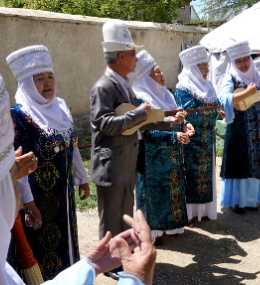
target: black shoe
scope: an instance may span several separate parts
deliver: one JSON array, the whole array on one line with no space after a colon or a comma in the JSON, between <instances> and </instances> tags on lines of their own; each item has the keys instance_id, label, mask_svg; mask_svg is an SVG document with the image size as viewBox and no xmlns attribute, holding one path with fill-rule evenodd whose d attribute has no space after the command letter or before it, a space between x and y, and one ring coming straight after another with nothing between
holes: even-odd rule
<instances>
[{"instance_id":1,"label":"black shoe","mask_svg":"<svg viewBox=\"0 0 260 285\"><path fill-rule=\"evenodd\" d=\"M234 213L242 215L246 213L246 212L245 208L242 208L238 206L235 206L232 210Z\"/></svg>"},{"instance_id":2,"label":"black shoe","mask_svg":"<svg viewBox=\"0 0 260 285\"><path fill-rule=\"evenodd\" d=\"M162 237L158 237L155 239L154 246L156 247L161 246L163 243L163 237L161 236Z\"/></svg>"},{"instance_id":3,"label":"black shoe","mask_svg":"<svg viewBox=\"0 0 260 285\"><path fill-rule=\"evenodd\" d=\"M109 271L111 272L106 272L103 274L107 277L109 277L117 281L119 280L119 275L116 273Z\"/></svg>"},{"instance_id":4,"label":"black shoe","mask_svg":"<svg viewBox=\"0 0 260 285\"><path fill-rule=\"evenodd\" d=\"M107 277L109 277L115 280L119 280L119 277L118 272L122 272L123 271L123 267L121 266L119 267L118 267L108 272L106 272L103 274Z\"/></svg>"},{"instance_id":5,"label":"black shoe","mask_svg":"<svg viewBox=\"0 0 260 285\"><path fill-rule=\"evenodd\" d=\"M206 222L211 220L206 216L205 216L201 218L201 221Z\"/></svg>"},{"instance_id":6,"label":"black shoe","mask_svg":"<svg viewBox=\"0 0 260 285\"><path fill-rule=\"evenodd\" d=\"M246 210L251 211L258 211L258 207L246 207Z\"/></svg>"}]
</instances>

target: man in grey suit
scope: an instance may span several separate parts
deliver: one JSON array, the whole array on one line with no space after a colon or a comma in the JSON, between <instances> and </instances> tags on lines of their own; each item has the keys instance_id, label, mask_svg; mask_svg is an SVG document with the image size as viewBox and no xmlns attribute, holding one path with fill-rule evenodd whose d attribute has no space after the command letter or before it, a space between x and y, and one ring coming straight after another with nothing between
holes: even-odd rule
<instances>
[{"instance_id":1,"label":"man in grey suit","mask_svg":"<svg viewBox=\"0 0 260 285\"><path fill-rule=\"evenodd\" d=\"M99 238L104 237L107 231L111 231L113 237L124 230L125 226L122 219L123 214L133 215L134 195L133 191L135 186L137 154L138 152L138 144L137 133L126 137L121 133L145 120L150 109L150 105L145 102L132 111L119 116L115 115L115 110L121 103L131 103L135 105L136 99L130 87L126 76L135 69L136 61L136 47L126 24L121 21L112 21L106 22L103 26L103 36L104 40L103 45L104 56L107 63L107 67L104 75L99 79L91 90L90 99L90 114L92 141L91 155L92 161L92 179L96 186L97 190L98 210L100 222L99 225Z\"/></svg>"}]
</instances>

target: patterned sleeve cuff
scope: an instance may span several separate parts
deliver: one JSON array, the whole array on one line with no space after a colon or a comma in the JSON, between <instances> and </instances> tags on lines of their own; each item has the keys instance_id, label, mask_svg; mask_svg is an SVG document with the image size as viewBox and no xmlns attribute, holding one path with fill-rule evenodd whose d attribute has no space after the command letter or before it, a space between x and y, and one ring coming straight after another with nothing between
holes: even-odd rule
<instances>
[{"instance_id":1,"label":"patterned sleeve cuff","mask_svg":"<svg viewBox=\"0 0 260 285\"><path fill-rule=\"evenodd\" d=\"M32 196L31 188L28 179L28 177L26 176L18 180L17 181L17 187L20 191L21 195L21 199L24 204L29 203L33 201L34 201L33 194Z\"/></svg>"}]
</instances>

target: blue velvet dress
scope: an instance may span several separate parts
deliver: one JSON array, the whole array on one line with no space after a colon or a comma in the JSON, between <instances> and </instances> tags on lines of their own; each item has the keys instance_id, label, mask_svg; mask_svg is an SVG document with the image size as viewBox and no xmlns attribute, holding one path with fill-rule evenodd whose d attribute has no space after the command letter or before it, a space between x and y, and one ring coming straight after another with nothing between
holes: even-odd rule
<instances>
[{"instance_id":1,"label":"blue velvet dress","mask_svg":"<svg viewBox=\"0 0 260 285\"><path fill-rule=\"evenodd\" d=\"M246 86L237 81L235 78L230 75L224 79L223 88L219 96L222 103L225 107L227 126L225 137L224 152L221 170L222 183L221 186L221 195L220 200L221 206L225 208L238 206L242 208L247 207L256 207L260 202L260 125L260 103L257 103L244 112L238 111L233 108L233 94L235 89L240 88L245 88Z\"/></svg>"},{"instance_id":2,"label":"blue velvet dress","mask_svg":"<svg viewBox=\"0 0 260 285\"><path fill-rule=\"evenodd\" d=\"M137 208L142 209L152 230L171 231L171 234L178 233L178 229L183 228L188 223L185 196L185 177L183 171L183 161L182 146L177 141L175 130L169 131L154 130L143 132L143 139L140 144L140 150L138 160L138 172L136 190Z\"/></svg>"},{"instance_id":3,"label":"blue velvet dress","mask_svg":"<svg viewBox=\"0 0 260 285\"><path fill-rule=\"evenodd\" d=\"M28 177L33 196L36 204L42 214L43 224L41 228L36 230L26 227L26 234L34 254L38 261L43 274L44 280L51 279L61 271L75 262L79 259L79 255L75 206L72 170L73 147L76 140L75 132L71 128L65 132L59 132L53 129L43 130L27 115L22 111L19 105L16 105L11 111L15 127L15 148L22 146L24 153L33 151L38 159L38 169Z\"/></svg>"},{"instance_id":4,"label":"blue velvet dress","mask_svg":"<svg viewBox=\"0 0 260 285\"><path fill-rule=\"evenodd\" d=\"M188 114L187 119L193 126L195 129L195 134L191 139L190 143L184 146L184 159L187 183L186 194L186 203L197 206L213 202L214 198L215 184L215 126L218 115L218 111L210 111L201 113L197 112ZM204 102L195 96L187 89L180 89L176 88L175 95L176 101L178 105L185 109L195 108L200 108L208 105ZM189 207L188 212L189 219L197 216L199 220L203 217L206 216L212 219L216 219L216 206L212 205L212 209L204 209L200 211L199 209L192 209L193 213L189 213ZM217 98L214 104L219 105Z\"/></svg>"}]
</instances>

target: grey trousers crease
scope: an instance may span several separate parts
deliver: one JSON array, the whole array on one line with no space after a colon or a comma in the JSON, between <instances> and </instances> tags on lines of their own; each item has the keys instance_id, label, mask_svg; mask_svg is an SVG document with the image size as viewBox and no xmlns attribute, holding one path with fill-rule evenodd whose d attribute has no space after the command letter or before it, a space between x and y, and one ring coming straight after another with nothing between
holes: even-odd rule
<instances>
[{"instance_id":1,"label":"grey trousers crease","mask_svg":"<svg viewBox=\"0 0 260 285\"><path fill-rule=\"evenodd\" d=\"M123 215L127 214L131 216L133 215L134 200L134 189L135 183L130 183L132 184L126 186L122 185L114 185L110 187L105 187L97 186L97 200L98 204L99 224L99 238L102 239L105 235L107 231L111 231L113 237L114 236L125 230L129 228L123 221Z\"/></svg>"}]
</instances>

